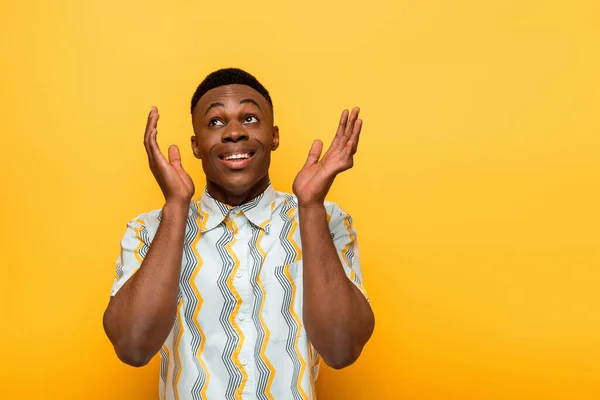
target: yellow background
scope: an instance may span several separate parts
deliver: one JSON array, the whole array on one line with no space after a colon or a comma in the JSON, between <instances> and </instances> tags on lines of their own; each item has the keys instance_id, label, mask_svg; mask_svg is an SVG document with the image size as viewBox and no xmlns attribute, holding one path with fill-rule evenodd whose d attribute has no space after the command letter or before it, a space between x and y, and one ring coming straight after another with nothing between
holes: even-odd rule
<instances>
[{"instance_id":1,"label":"yellow background","mask_svg":"<svg viewBox=\"0 0 600 400\"><path fill-rule=\"evenodd\" d=\"M319 381L320 399L600 399L600 214L597 208L600 200L600 3L596 1L419 0L347 2L337 1L75 1L5 1L0 2L1 224L1 399L155 399L158 385L158 362L138 370L120 364L103 332L100 320L110 292L119 242L128 218L161 206L162 196L148 169L142 141L146 114L153 103L160 108L160 146L176 143L183 149L184 165L202 188L201 164L191 156L189 100L198 82L213 69L238 65L256 75L271 90L282 147L273 155L272 178L277 188L288 192L314 138L331 139L341 109L360 104L365 124L354 169L339 177L329 196L353 215L359 234L365 278L377 319L375 335L354 367L338 372L324 368Z\"/></svg>"}]
</instances>

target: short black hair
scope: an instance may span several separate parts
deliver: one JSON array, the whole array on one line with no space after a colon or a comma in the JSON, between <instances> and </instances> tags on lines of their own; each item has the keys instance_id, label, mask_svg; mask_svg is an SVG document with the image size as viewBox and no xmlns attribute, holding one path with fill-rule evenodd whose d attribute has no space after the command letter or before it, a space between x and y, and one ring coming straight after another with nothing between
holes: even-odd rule
<instances>
[{"instance_id":1,"label":"short black hair","mask_svg":"<svg viewBox=\"0 0 600 400\"><path fill-rule=\"evenodd\" d=\"M238 68L225 68L212 72L200 83L193 96L191 102L191 114L194 110L201 97L208 91L221 86L236 84L246 85L254 89L264 97L272 107L273 105L271 98L267 89L252 75Z\"/></svg>"}]
</instances>

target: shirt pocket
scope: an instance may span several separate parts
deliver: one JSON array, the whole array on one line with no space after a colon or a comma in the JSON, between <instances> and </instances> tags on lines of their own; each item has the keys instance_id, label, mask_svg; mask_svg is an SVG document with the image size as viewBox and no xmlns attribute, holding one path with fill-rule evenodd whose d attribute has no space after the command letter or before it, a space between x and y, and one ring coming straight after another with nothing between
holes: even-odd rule
<instances>
[{"instance_id":1,"label":"shirt pocket","mask_svg":"<svg viewBox=\"0 0 600 400\"><path fill-rule=\"evenodd\" d=\"M271 340L275 342L280 342L288 340L293 340L298 337L306 335L303 323L303 284L302 261L298 261L291 264L276 266L271 270L265 272L263 278L265 293L264 307L265 313L265 322L269 330Z\"/></svg>"}]
</instances>

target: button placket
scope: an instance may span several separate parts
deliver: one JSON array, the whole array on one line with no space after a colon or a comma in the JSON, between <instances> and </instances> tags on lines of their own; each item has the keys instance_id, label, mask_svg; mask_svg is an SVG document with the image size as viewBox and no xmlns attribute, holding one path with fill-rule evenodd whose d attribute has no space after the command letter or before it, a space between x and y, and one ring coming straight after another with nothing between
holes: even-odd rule
<instances>
[{"instance_id":1,"label":"button placket","mask_svg":"<svg viewBox=\"0 0 600 400\"><path fill-rule=\"evenodd\" d=\"M248 220L239 208L235 208L231 210L230 217L234 219L238 229L235 238L238 243L241 244L239 258L239 266L235 274L236 286L242 303L236 316L236 322L246 338L251 337L253 324L252 319L252 291L249 279L250 274L249 270L252 260L248 243L251 237L250 224ZM253 380L252 357L253 348L247 340L239 354L239 362L245 369L250 380Z\"/></svg>"}]
</instances>

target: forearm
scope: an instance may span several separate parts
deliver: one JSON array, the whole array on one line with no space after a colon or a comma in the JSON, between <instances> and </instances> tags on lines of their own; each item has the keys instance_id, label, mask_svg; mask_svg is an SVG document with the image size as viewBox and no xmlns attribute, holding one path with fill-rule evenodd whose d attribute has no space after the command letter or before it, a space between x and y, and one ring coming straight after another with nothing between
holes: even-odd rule
<instances>
[{"instance_id":1,"label":"forearm","mask_svg":"<svg viewBox=\"0 0 600 400\"><path fill-rule=\"evenodd\" d=\"M123 286L111 300L104 316L104 324L106 332L114 346L119 358L131 365L145 365L159 350L173 327L176 311L186 220L188 211L187 207L167 204L163 208L161 222L147 254L140 268Z\"/></svg>"},{"instance_id":2,"label":"forearm","mask_svg":"<svg viewBox=\"0 0 600 400\"><path fill-rule=\"evenodd\" d=\"M346 276L330 234L324 207L300 207L299 211L303 256L304 299L303 312L304 324L309 338L317 350L330 366L341 368L354 362L373 332L374 318L370 306L361 292Z\"/></svg>"}]
</instances>

